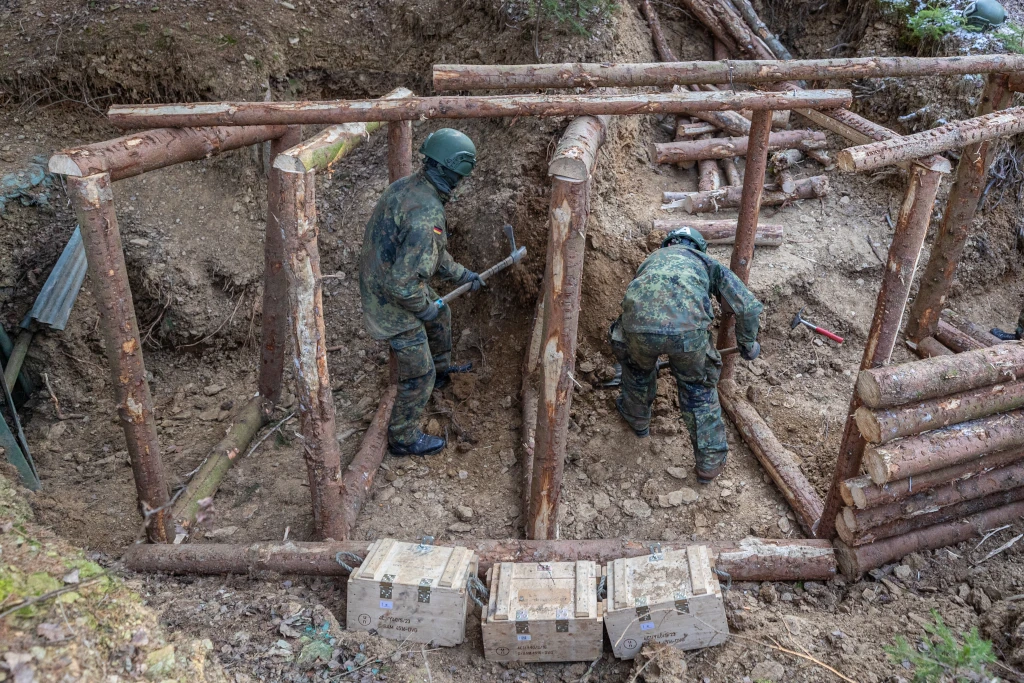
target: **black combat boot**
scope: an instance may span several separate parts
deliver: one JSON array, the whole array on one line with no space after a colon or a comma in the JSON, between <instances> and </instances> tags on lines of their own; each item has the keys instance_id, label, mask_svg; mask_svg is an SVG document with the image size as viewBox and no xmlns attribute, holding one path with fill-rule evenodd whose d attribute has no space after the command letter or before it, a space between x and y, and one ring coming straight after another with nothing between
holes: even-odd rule
<instances>
[{"instance_id":1,"label":"black combat boot","mask_svg":"<svg viewBox=\"0 0 1024 683\"><path fill-rule=\"evenodd\" d=\"M642 429L638 429L633 426L632 418L624 411L622 404L622 397L618 396L615 401L618 411L623 418L631 427L638 438L644 438L649 436L650 431L649 426Z\"/></svg>"},{"instance_id":2,"label":"black combat boot","mask_svg":"<svg viewBox=\"0 0 1024 683\"><path fill-rule=\"evenodd\" d=\"M473 365L471 362L459 365L450 365L443 369L437 370L434 385L434 389L444 389L450 382L450 374L471 372Z\"/></svg>"},{"instance_id":3,"label":"black combat boot","mask_svg":"<svg viewBox=\"0 0 1024 683\"><path fill-rule=\"evenodd\" d=\"M992 335L1003 341L1010 341L1022 339L1020 333L1012 333L1006 332L999 328L993 328L989 331Z\"/></svg>"},{"instance_id":4,"label":"black combat boot","mask_svg":"<svg viewBox=\"0 0 1024 683\"><path fill-rule=\"evenodd\" d=\"M400 444L393 442L389 439L389 451L391 455L396 457L415 456L424 456L436 454L444 449L446 445L446 439L419 432L417 437L412 443L406 444Z\"/></svg>"}]
</instances>

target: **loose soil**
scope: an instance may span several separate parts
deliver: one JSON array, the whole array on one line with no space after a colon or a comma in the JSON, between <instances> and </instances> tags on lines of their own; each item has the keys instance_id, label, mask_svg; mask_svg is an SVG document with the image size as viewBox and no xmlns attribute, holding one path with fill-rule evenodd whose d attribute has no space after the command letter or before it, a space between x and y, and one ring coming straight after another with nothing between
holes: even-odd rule
<instances>
[{"instance_id":1,"label":"loose soil","mask_svg":"<svg viewBox=\"0 0 1024 683\"><path fill-rule=\"evenodd\" d=\"M401 84L428 95L431 64L536 62L532 27L522 4L473 0L454 9L441 2L217 3L189 2L67 3L37 0L0 7L0 54L14 67L0 76L0 176L63 147L116 137L99 113L112 102L237 99L286 99L377 96ZM434 398L427 414L427 430L450 436L446 452L414 462L386 458L355 532L362 538L435 536L438 543L522 535L519 373L547 250L548 158L568 121L516 119L457 122L477 143L481 162L449 207L450 247L456 259L479 271L506 254L500 225L511 222L529 257L453 307L457 359L476 367ZM614 362L603 338L627 283L652 247L648 234L664 190L696 190L696 172L650 164L646 145L670 138L658 118L638 117L614 120L593 184L570 440L559 523L564 538L625 537L672 541L803 535L783 499L731 426L729 466L717 483L701 488L692 477L693 457L671 381L661 378L651 438L639 442L614 413L614 390L600 388ZM117 182L115 197L169 479L176 487L199 465L255 387L266 205L263 151L251 148ZM757 251L750 285L765 304L762 359L739 367L737 379L822 495L828 486L903 187L898 173L845 176L806 161L796 176L830 175L829 197L762 211L762 220L785 225L786 245ZM909 557L856 583L735 584L726 595L734 639L721 647L684 655L692 680L836 680L815 659L858 681L886 681L911 676L883 653L896 633L918 638L933 609L958 631L980 624L1008 667L1024 667L1024 641L1018 633L1021 554L1016 546L977 566L972 563L1017 534L1011 527L984 542ZM292 577L170 577L128 574L128 581L167 632L211 645L210 665L235 680L584 680L587 664L498 667L484 661L476 627L463 647L430 651L342 630L345 600L344 582ZM46 373L53 395L42 389L22 409L42 476L43 491L28 496L38 532L78 546L118 572L117 557L142 534L124 440L113 410L98 314L87 280L65 331L39 333L28 358L34 374ZM387 181L385 136L378 134L324 175L316 185L328 343L343 460L353 456L383 387L386 348L362 332L356 268L364 224ZM308 488L291 393L286 393L275 417L283 427L231 470L192 542L247 542L312 536ZM982 325L1013 326L1022 298L1016 237L1022 214L1011 182L990 189L961 266L950 304ZM20 323L76 223L58 180L45 208L10 202L0 221L0 319L8 331ZM978 78L869 81L857 103L864 113L901 131L970 115L982 84ZM586 38L545 25L537 45L542 61L652 61L647 27L632 5L626 3ZM37 622L60 615L48 608L32 620L3 623L13 651L44 648L34 665L41 680L63 676ZM822 57L837 40L841 24L825 11L801 16L803 30L785 36L799 56ZM680 59L710 59L706 33L680 12L656 3ZM896 29L881 19L867 25L861 52L896 54ZM795 310L848 339L841 347L789 325ZM605 657L593 667L588 680L631 681L631 665ZM327 623L327 664L300 656ZM697 495L693 503L663 508L658 496L686 487ZM104 674L130 678L140 673L113 657ZM443 122L416 122L414 145ZM894 119L935 102L921 122ZM673 680L651 665L636 680ZM727 265L731 249L713 246L711 253ZM892 362L912 359L900 344Z\"/></svg>"}]
</instances>

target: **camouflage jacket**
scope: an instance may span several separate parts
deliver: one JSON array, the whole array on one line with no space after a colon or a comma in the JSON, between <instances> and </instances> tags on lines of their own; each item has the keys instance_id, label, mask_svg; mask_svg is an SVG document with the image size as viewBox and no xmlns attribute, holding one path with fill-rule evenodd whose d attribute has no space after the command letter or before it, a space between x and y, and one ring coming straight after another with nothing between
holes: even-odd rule
<instances>
[{"instance_id":1,"label":"camouflage jacket","mask_svg":"<svg viewBox=\"0 0 1024 683\"><path fill-rule=\"evenodd\" d=\"M625 332L683 335L693 337L695 343L704 342L714 316L710 296L717 296L736 313L736 333L739 344L756 341L759 328L759 316L763 307L735 274L704 253L679 245L659 249L650 255L640 267L634 280L628 285L622 304L622 327Z\"/></svg>"},{"instance_id":2,"label":"camouflage jacket","mask_svg":"<svg viewBox=\"0 0 1024 683\"><path fill-rule=\"evenodd\" d=\"M459 281L467 271L463 266L455 262L446 249L447 241L445 211L437 192L421 171L392 183L380 198L365 228L360 263L360 292L365 325L368 332L374 339L385 339L415 328L420 323L415 314L424 310L436 295L427 282L435 274L452 281Z\"/></svg>"}]
</instances>

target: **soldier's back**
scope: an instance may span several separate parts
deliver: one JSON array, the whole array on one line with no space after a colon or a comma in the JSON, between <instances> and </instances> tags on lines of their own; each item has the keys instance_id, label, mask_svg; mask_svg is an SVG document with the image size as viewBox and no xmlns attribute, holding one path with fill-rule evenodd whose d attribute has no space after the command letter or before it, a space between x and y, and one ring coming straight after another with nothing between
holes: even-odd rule
<instances>
[{"instance_id":1,"label":"soldier's back","mask_svg":"<svg viewBox=\"0 0 1024 683\"><path fill-rule=\"evenodd\" d=\"M713 309L709 295L711 279L709 257L693 250L677 245L657 250L641 265L634 280L628 285L622 304L622 323L624 331L634 333L677 334L707 329L713 320Z\"/></svg>"}]
</instances>

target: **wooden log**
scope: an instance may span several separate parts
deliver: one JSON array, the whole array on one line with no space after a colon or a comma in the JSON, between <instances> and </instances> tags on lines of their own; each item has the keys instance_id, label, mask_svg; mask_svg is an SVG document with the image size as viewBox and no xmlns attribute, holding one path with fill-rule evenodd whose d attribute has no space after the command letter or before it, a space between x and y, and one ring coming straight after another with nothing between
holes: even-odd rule
<instances>
[{"instance_id":1,"label":"wooden log","mask_svg":"<svg viewBox=\"0 0 1024 683\"><path fill-rule=\"evenodd\" d=\"M796 181L793 177L791 172L787 170L777 172L775 185L785 194L793 194L796 190Z\"/></svg>"},{"instance_id":2,"label":"wooden log","mask_svg":"<svg viewBox=\"0 0 1024 683\"><path fill-rule=\"evenodd\" d=\"M285 126L262 126L242 127L166 128L147 130L96 144L66 149L50 157L48 165L51 173L74 177L81 177L109 172L112 180L119 180L187 161L203 159L227 151L278 138L285 134Z\"/></svg>"},{"instance_id":3,"label":"wooden log","mask_svg":"<svg viewBox=\"0 0 1024 683\"><path fill-rule=\"evenodd\" d=\"M945 321L940 319L935 331L934 336L938 341L951 350L957 353L985 348L985 345Z\"/></svg>"},{"instance_id":4,"label":"wooden log","mask_svg":"<svg viewBox=\"0 0 1024 683\"><path fill-rule=\"evenodd\" d=\"M941 319L977 341L982 347L995 345L1003 342L993 335L987 330L950 309L943 309L941 313Z\"/></svg>"},{"instance_id":5,"label":"wooden log","mask_svg":"<svg viewBox=\"0 0 1024 683\"><path fill-rule=\"evenodd\" d=\"M737 208L741 205L744 194L742 187L729 186L712 192L665 192L662 197L666 203L661 206L662 210L681 208L689 213L707 213L729 208ZM786 193L776 190L763 191L760 206L775 206L798 200L818 198L827 195L829 188L828 176L822 175L797 180L794 193Z\"/></svg>"},{"instance_id":6,"label":"wooden log","mask_svg":"<svg viewBox=\"0 0 1024 683\"><path fill-rule=\"evenodd\" d=\"M938 356L953 355L954 352L939 342L933 337L926 337L918 342L906 341L907 345L922 359Z\"/></svg>"},{"instance_id":7,"label":"wooden log","mask_svg":"<svg viewBox=\"0 0 1024 683\"><path fill-rule=\"evenodd\" d=\"M868 474L847 480L843 484L843 499L846 504L857 509L863 509L886 505L909 498L915 494L975 476L1016 462L1024 458L1024 449L1011 449L986 455L977 459L925 473L916 477L889 482L880 486L874 483Z\"/></svg>"},{"instance_id":8,"label":"wooden log","mask_svg":"<svg viewBox=\"0 0 1024 683\"><path fill-rule=\"evenodd\" d=\"M792 55L788 50L760 18L749 0L732 0L733 5L752 31L761 39L776 58L783 60L792 60Z\"/></svg>"},{"instance_id":9,"label":"wooden log","mask_svg":"<svg viewBox=\"0 0 1024 683\"><path fill-rule=\"evenodd\" d=\"M887 409L873 410L863 406L856 411L855 417L862 436L870 443L876 444L885 443L894 439L912 435L1013 410L1024 407L1024 382L1018 381L1005 384L998 384L916 403Z\"/></svg>"},{"instance_id":10,"label":"wooden log","mask_svg":"<svg viewBox=\"0 0 1024 683\"><path fill-rule=\"evenodd\" d=\"M737 229L737 222L732 220L711 220L705 221L681 219L668 219L664 220L654 220L652 232L662 235L672 230L683 227L689 227L698 231L704 237L708 244L721 245L734 243ZM783 243L784 229L781 224L758 224L755 236L754 246L779 246ZM658 237L659 245L662 238Z\"/></svg>"},{"instance_id":11,"label":"wooden log","mask_svg":"<svg viewBox=\"0 0 1024 683\"><path fill-rule=\"evenodd\" d=\"M158 547L138 544L129 547L124 556L125 564L133 571L197 574L252 574L266 571L288 574L330 576L345 576L348 572L335 559L338 552L350 552L364 558L371 541L309 543L288 541L247 544L191 544L159 546L163 552L153 552ZM832 545L826 541L798 539L771 539L747 538L739 541L703 541L716 568L729 574L734 581L777 581L828 580L835 575L836 566ZM615 559L649 555L651 545L660 544L663 550L685 550L687 544L625 539L560 540L492 540L458 539L458 544L473 551L479 558L478 574L482 576L497 562L545 562L589 560L604 564Z\"/></svg>"},{"instance_id":12,"label":"wooden log","mask_svg":"<svg viewBox=\"0 0 1024 683\"><path fill-rule=\"evenodd\" d=\"M859 547L851 547L841 541L835 541L837 559L842 572L853 580L869 571L898 560L913 553L954 545L980 535L993 528L1018 522L1024 514L1024 501L982 511L960 519L912 531L904 535L893 537Z\"/></svg>"},{"instance_id":13,"label":"wooden log","mask_svg":"<svg viewBox=\"0 0 1024 683\"><path fill-rule=\"evenodd\" d=\"M687 123L683 122L677 124L675 135L677 139L694 138L707 134L715 134L719 128L712 124L705 122Z\"/></svg>"},{"instance_id":14,"label":"wooden log","mask_svg":"<svg viewBox=\"0 0 1024 683\"><path fill-rule=\"evenodd\" d=\"M869 408L885 408L959 393L999 383L1011 382L1024 375L1024 343L1008 342L999 345L950 356L943 356L895 366L862 370L858 376L856 386L857 394Z\"/></svg>"},{"instance_id":15,"label":"wooden log","mask_svg":"<svg viewBox=\"0 0 1024 683\"><path fill-rule=\"evenodd\" d=\"M739 54L748 59L762 59L771 60L777 57L754 32L743 19L729 0L702 0L717 17L724 29L733 38L738 51L731 54ZM699 0L690 0L695 3Z\"/></svg>"},{"instance_id":16,"label":"wooden log","mask_svg":"<svg viewBox=\"0 0 1024 683\"><path fill-rule=\"evenodd\" d=\"M861 363L861 369L877 368L888 363L900 329L913 278L928 228L941 176L938 172L915 164L910 167L907 188L897 220ZM840 488L843 481L859 474L866 443L857 428L854 416L861 403L861 392L855 392L851 399L832 482L826 497L823 514L815 533L817 537L830 539L835 537L835 520L841 506Z\"/></svg>"},{"instance_id":17,"label":"wooden log","mask_svg":"<svg viewBox=\"0 0 1024 683\"><path fill-rule=\"evenodd\" d=\"M709 192L714 191L722 187L722 178L720 169L716 160L712 159L702 159L697 162L698 166L698 190L704 192Z\"/></svg>"},{"instance_id":18,"label":"wooden log","mask_svg":"<svg viewBox=\"0 0 1024 683\"><path fill-rule=\"evenodd\" d=\"M390 100L344 100L309 102L236 102L139 105L115 105L108 111L108 119L120 128L173 127L192 127L202 125L244 126L257 125L337 124L355 122L414 120L438 118L450 119L535 116L540 117L596 115L630 115L711 111L761 110L803 108L831 108L847 106L853 101L849 90L807 90L794 92L738 91L571 95L465 96L414 97Z\"/></svg>"},{"instance_id":19,"label":"wooden log","mask_svg":"<svg viewBox=\"0 0 1024 683\"><path fill-rule=\"evenodd\" d=\"M538 297L523 365L521 394L522 416L522 437L523 457L521 493L524 517L529 515L537 426L539 391L539 375L544 315L544 305L543 292Z\"/></svg>"},{"instance_id":20,"label":"wooden log","mask_svg":"<svg viewBox=\"0 0 1024 683\"><path fill-rule=\"evenodd\" d=\"M433 85L436 92L446 91L659 86L698 84L769 83L796 80L858 80L866 78L907 77L985 73L1006 73L1024 70L1024 57L1017 55L975 55L977 56L921 58L909 57L876 57L800 60L731 60L679 62L663 63L582 63L503 65L463 65L441 64L433 66ZM726 45L727 50L735 54L735 45ZM696 18L703 22L707 13L703 13ZM707 21L718 24L713 17Z\"/></svg>"},{"instance_id":21,"label":"wooden log","mask_svg":"<svg viewBox=\"0 0 1024 683\"><path fill-rule=\"evenodd\" d=\"M725 176L727 186L741 187L743 183L743 178L734 158L718 160L723 169Z\"/></svg>"},{"instance_id":22,"label":"wooden log","mask_svg":"<svg viewBox=\"0 0 1024 683\"><path fill-rule=\"evenodd\" d=\"M894 140L890 140L844 149L837 154L837 165L840 170L851 172L871 170L924 156L962 148L996 138L1016 135L1024 131L1024 107L1016 107L949 124Z\"/></svg>"},{"instance_id":23,"label":"wooden log","mask_svg":"<svg viewBox=\"0 0 1024 683\"><path fill-rule=\"evenodd\" d=\"M973 222L984 187L995 148L989 140L965 146L957 166L956 178L950 192L940 228L932 247L929 261L922 276L919 290L912 307L907 329L907 337L913 340L934 334ZM1006 108L1012 99L1005 75L993 74L989 78L976 111L979 116Z\"/></svg>"},{"instance_id":24,"label":"wooden log","mask_svg":"<svg viewBox=\"0 0 1024 683\"><path fill-rule=\"evenodd\" d=\"M675 62L675 57L666 39L659 19L657 14L649 0L641 0L639 7L647 21L651 32L653 42L660 59L664 62Z\"/></svg>"},{"instance_id":25,"label":"wooden log","mask_svg":"<svg viewBox=\"0 0 1024 683\"><path fill-rule=\"evenodd\" d=\"M748 138L732 137L664 143L653 143L650 147L651 158L657 163L675 163L742 156L747 155ZM821 149L827 147L827 140L825 134L818 131L806 130L771 132L768 143L768 150L795 149L805 150L812 149Z\"/></svg>"},{"instance_id":26,"label":"wooden log","mask_svg":"<svg viewBox=\"0 0 1024 683\"><path fill-rule=\"evenodd\" d=\"M733 36L722 23L720 17L713 11L712 4L701 0L683 0L682 4L685 9L710 31L715 40L721 43L729 54L739 54L739 49ZM704 80L702 81L694 81L695 84L709 83L712 81Z\"/></svg>"},{"instance_id":27,"label":"wooden log","mask_svg":"<svg viewBox=\"0 0 1024 683\"><path fill-rule=\"evenodd\" d=\"M845 519L841 514L836 522L837 531L842 541L850 546L861 546L881 540L903 535L924 528L964 518L982 511L1024 501L1024 488L1019 487L968 500L927 513L912 517L896 519L882 525L859 531L849 530L845 525Z\"/></svg>"},{"instance_id":28,"label":"wooden log","mask_svg":"<svg viewBox=\"0 0 1024 683\"><path fill-rule=\"evenodd\" d=\"M804 151L797 149L786 149L771 154L769 158L769 167L777 173L790 169L800 163L804 158Z\"/></svg>"},{"instance_id":29,"label":"wooden log","mask_svg":"<svg viewBox=\"0 0 1024 683\"><path fill-rule=\"evenodd\" d=\"M581 183L587 181L596 165L596 155L604 141L605 129L611 119L606 116L599 117L579 117L571 122L561 137L549 164L548 175L575 183Z\"/></svg>"},{"instance_id":30,"label":"wooden log","mask_svg":"<svg viewBox=\"0 0 1024 683\"><path fill-rule=\"evenodd\" d=\"M237 413L225 436L212 450L173 507L172 518L177 526L190 530L195 521L200 501L214 496L223 478L231 467L240 460L249 444L262 427L267 424L273 409L273 402L258 394L249 400Z\"/></svg>"},{"instance_id":31,"label":"wooden log","mask_svg":"<svg viewBox=\"0 0 1024 683\"><path fill-rule=\"evenodd\" d=\"M864 454L865 469L876 484L920 475L926 472L973 460L987 454L1024 445L1024 411L1016 410L949 426L882 445L868 447Z\"/></svg>"},{"instance_id":32,"label":"wooden log","mask_svg":"<svg viewBox=\"0 0 1024 683\"><path fill-rule=\"evenodd\" d=\"M152 397L147 379L141 343L112 193L112 180L108 172L83 177L71 176L67 178L69 196L79 222L88 264L88 273L99 314L99 327L103 336L117 410L123 432L135 482L139 508L142 513L148 540L154 543L166 543L174 536L170 512L168 487L159 447Z\"/></svg>"},{"instance_id":33,"label":"wooden log","mask_svg":"<svg viewBox=\"0 0 1024 683\"><path fill-rule=\"evenodd\" d=\"M912 519L929 515L949 506L1007 491L1024 485L1024 463L1018 462L922 492L901 501L862 510L846 507L841 513L845 529L858 535L867 530L891 523L897 519Z\"/></svg>"},{"instance_id":34,"label":"wooden log","mask_svg":"<svg viewBox=\"0 0 1024 683\"><path fill-rule=\"evenodd\" d=\"M756 408L743 397L735 381L727 379L719 383L719 397L722 405L738 431L788 502L805 533L809 533L821 514L823 502L800 468L796 456L781 444L770 428L759 415Z\"/></svg>"},{"instance_id":35,"label":"wooden log","mask_svg":"<svg viewBox=\"0 0 1024 683\"><path fill-rule=\"evenodd\" d=\"M598 147L604 142L604 122L596 117L587 117L570 124L558 146L559 154L568 154L591 163L582 182L553 175L550 205L550 231L543 287L545 305L541 346L541 363L536 440L529 512L525 528L529 539L553 539L558 537L558 510L572 399L582 275L589 204L590 175ZM550 173L559 166L560 158L556 155L549 166Z\"/></svg>"}]
</instances>

